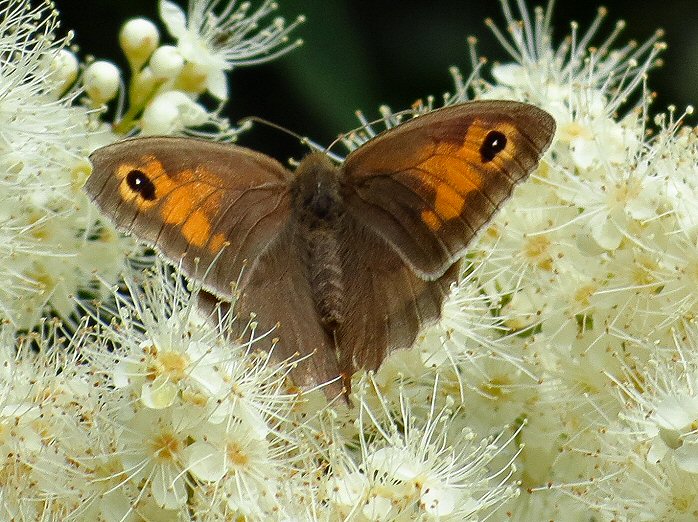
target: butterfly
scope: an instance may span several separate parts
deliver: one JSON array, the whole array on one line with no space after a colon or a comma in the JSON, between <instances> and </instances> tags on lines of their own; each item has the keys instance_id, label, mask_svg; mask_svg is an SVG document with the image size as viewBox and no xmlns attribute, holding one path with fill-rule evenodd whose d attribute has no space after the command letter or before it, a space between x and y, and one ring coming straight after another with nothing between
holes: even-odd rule
<instances>
[{"instance_id":1,"label":"butterfly","mask_svg":"<svg viewBox=\"0 0 698 522\"><path fill-rule=\"evenodd\" d=\"M458 266L470 242L492 218L518 184L534 169L555 135L555 120L546 112L530 104L509 101L471 101L426 113L386 130L357 148L338 166L325 152L310 152L292 172L271 157L240 146L183 137L138 137L100 148L89 157L94 168L84 187L90 197L118 228L153 246L218 298L232 299L232 283L237 282L237 311L242 318L253 311L260 328L271 329L278 323L278 342L273 353L280 360L297 355L306 356L290 374L296 386L311 387L333 380L326 393L337 393L350 384L350 376L358 369L376 370L390 352L411 347L422 328L439 320L445 299L459 275Z\"/></svg>"}]
</instances>

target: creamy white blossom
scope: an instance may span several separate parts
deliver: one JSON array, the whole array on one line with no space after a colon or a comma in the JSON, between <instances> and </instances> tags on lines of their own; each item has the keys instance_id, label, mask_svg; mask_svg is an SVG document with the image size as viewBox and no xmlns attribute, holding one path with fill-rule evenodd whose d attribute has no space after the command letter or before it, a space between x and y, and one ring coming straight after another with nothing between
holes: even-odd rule
<instances>
[{"instance_id":1,"label":"creamy white blossom","mask_svg":"<svg viewBox=\"0 0 698 522\"><path fill-rule=\"evenodd\" d=\"M267 26L260 28L259 23L276 9L276 4L270 0L264 0L256 10L249 12L251 4L247 2L236 5L236 0L189 0L187 13L170 0L159 0L160 15L171 36L176 39L178 49L188 64L182 82L191 91L207 91L220 100L228 99L226 72L237 66L257 64L271 60L288 52L299 45L300 40L289 44L288 33L303 20L300 16L295 22L287 26L282 18L276 18Z\"/></svg>"},{"instance_id":2,"label":"creamy white blossom","mask_svg":"<svg viewBox=\"0 0 698 522\"><path fill-rule=\"evenodd\" d=\"M4 202L0 214L0 273L3 283L0 293L0 316L21 328L32 328L49 309L67 319L75 310L74 296L82 292L93 292L95 272L113 279L122 264L125 243L116 235L110 225L101 221L89 204L81 187L90 169L85 157L94 147L112 138L91 120L91 114L76 103L77 92L73 86L77 73L75 57L67 48L71 36L61 39L56 36L57 16L50 3L3 0L0 4L2 15L0 22L0 51L5 58L0 76L0 198Z\"/></svg>"},{"instance_id":3,"label":"creamy white blossom","mask_svg":"<svg viewBox=\"0 0 698 522\"><path fill-rule=\"evenodd\" d=\"M88 519L99 516L130 519L141 511L141 497L154 518L186 514L192 491L222 512L245 514L257 520L279 509L276 488L292 464L291 456L298 453L298 443L290 427L281 428L289 419L295 396L282 393L287 366L270 364L267 355L253 353L251 346L266 342L253 329L246 340L232 340L227 333L232 316L201 317L196 310L197 293L189 294L180 278L173 282L171 272L159 265L143 289L135 282L143 279L134 272L126 278L128 294L114 293L116 308L93 309L88 314L99 323L96 329L85 328L69 348L74 359L35 357L23 347L21 358L5 369L18 377L18 391L8 388L1 414L13 428L5 439L6 455L31 452L41 483L34 486L34 495L27 495L27 485L17 484L18 504L41 504L33 498L49 495L62 514ZM55 337L37 337L43 350L57 348ZM48 359L48 371L39 372Z\"/></svg>"},{"instance_id":4,"label":"creamy white blossom","mask_svg":"<svg viewBox=\"0 0 698 522\"><path fill-rule=\"evenodd\" d=\"M344 438L349 435L335 428L333 441L319 451L326 452L333 473L324 478L322 490L331 509L336 510L336 516L363 521L402 520L478 520L486 518L504 501L517 495L516 485L508 482L514 469L508 459L498 466L494 460L503 453L502 447L512 446L516 431L508 441L502 435L481 441L467 428L454 421L461 413L452 403L438 410L436 406L439 385L437 379L424 415L417 404L400 393L398 405L390 404L378 393L377 402L361 400L355 428L360 444L355 452ZM375 390L375 382L367 387Z\"/></svg>"},{"instance_id":5,"label":"creamy white blossom","mask_svg":"<svg viewBox=\"0 0 698 522\"><path fill-rule=\"evenodd\" d=\"M377 372L356 374L349 408L342 400L328 405L322 392L291 393L287 376L293 361L273 361L274 333L258 331L254 318L238 317L224 306L204 316L197 305L198 287L173 268L148 258L149 271L127 268L121 285L117 275L133 242L120 238L81 193L91 150L129 134L190 134L223 140L238 132L200 97L207 92L222 102L228 98L228 70L278 57L296 46L287 36L298 22L263 21L276 7L271 0L252 5L223 0L190 0L186 10L160 0L160 15L173 42L163 44L156 24L140 17L126 22L118 38L131 69L125 74L105 59L83 64L55 33L57 16L48 3L0 0L0 47L7 58L0 73L0 195L5 203L0 211L0 347L0 464L2 471L0 518L22 520L510 520L694 520L697 508L698 426L698 134L673 107L651 121L646 79L664 45L659 32L643 44L617 44L623 22L598 38L606 13L602 8L586 33L573 23L570 36L555 45L550 24L552 3L529 12L523 0L502 3L506 28L487 22L512 60L487 67L470 39L473 72L466 80L454 69L455 92L444 97L446 106L475 98L523 100L538 105L554 116L558 130L539 167L472 244L439 322L421 333L414 349L394 353ZM384 107L376 124L361 116L362 128L344 137L351 150L380 132L439 105L430 98L399 114ZM46 318L49 312L69 319L66 329ZM114 105L114 122L105 122L104 104ZM74 295L86 298L76 312ZM21 337L18 328L35 331Z\"/></svg>"}]
</instances>

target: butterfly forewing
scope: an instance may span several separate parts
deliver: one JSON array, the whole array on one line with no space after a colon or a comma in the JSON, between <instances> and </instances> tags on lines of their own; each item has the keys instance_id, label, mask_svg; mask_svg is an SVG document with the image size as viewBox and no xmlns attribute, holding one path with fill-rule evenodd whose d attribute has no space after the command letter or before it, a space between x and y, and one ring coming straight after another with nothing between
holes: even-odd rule
<instances>
[{"instance_id":1,"label":"butterfly forewing","mask_svg":"<svg viewBox=\"0 0 698 522\"><path fill-rule=\"evenodd\" d=\"M548 147L555 130L554 120L545 112L530 105L506 101L477 101L441 109L413 119L385 132L350 154L344 165L342 182L347 211L386 240L419 276L429 279L439 278L463 254L466 246L509 196L515 184L525 178L536 166L543 151Z\"/></svg>"},{"instance_id":2,"label":"butterfly forewing","mask_svg":"<svg viewBox=\"0 0 698 522\"><path fill-rule=\"evenodd\" d=\"M177 263L181 258L186 274L200 278L207 272L204 285L220 296L230 295L232 282L237 281L242 269L249 271L257 258L287 225L290 212L288 181L292 175L273 159L245 148L193 139L156 137L128 140L99 149L91 157L94 169L86 184L87 192L99 207L122 229L157 247L165 255Z\"/></svg>"}]
</instances>

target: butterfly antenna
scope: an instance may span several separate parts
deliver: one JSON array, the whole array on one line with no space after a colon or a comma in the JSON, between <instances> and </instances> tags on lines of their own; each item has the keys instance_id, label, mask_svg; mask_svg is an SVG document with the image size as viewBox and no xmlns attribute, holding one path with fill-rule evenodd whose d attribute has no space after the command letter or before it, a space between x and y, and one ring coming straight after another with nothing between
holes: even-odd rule
<instances>
[{"instance_id":1,"label":"butterfly antenna","mask_svg":"<svg viewBox=\"0 0 698 522\"><path fill-rule=\"evenodd\" d=\"M324 148L310 139L292 131L291 130L262 118L254 116L250 116L238 121L238 126L243 126L248 128L252 126L253 123L259 123L275 129L287 134L299 140L302 144L307 146L312 149L324 152Z\"/></svg>"},{"instance_id":2,"label":"butterfly antenna","mask_svg":"<svg viewBox=\"0 0 698 522\"><path fill-rule=\"evenodd\" d=\"M413 116L421 111L414 107L394 113L387 113L382 117L369 121L360 110L355 113L361 124L356 128L340 134L327 148L325 152L334 158L339 157L329 150L340 142L346 140L353 144L356 148L367 141L373 138L382 132L400 124L404 116ZM374 125L383 124L385 128L380 130L374 129Z\"/></svg>"},{"instance_id":3,"label":"butterfly antenna","mask_svg":"<svg viewBox=\"0 0 698 522\"><path fill-rule=\"evenodd\" d=\"M284 127L269 121L265 119L254 116L250 116L239 121L237 125L249 127L255 122L263 124L292 136L299 140L301 144L307 146L312 150L322 152L330 156L335 161L341 163L344 159L343 157L333 153L328 150L332 147L324 147L313 141L310 138L302 136ZM334 145L337 140L331 144Z\"/></svg>"}]
</instances>

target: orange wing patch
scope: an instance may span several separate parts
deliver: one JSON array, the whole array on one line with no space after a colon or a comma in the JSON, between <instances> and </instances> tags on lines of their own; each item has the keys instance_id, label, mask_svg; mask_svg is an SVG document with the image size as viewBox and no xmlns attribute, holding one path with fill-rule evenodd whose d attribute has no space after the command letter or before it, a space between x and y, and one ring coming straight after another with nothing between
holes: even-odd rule
<instances>
[{"instance_id":1,"label":"orange wing patch","mask_svg":"<svg viewBox=\"0 0 698 522\"><path fill-rule=\"evenodd\" d=\"M161 162L151 156L143 158L140 164L123 164L118 167L116 174L120 181L119 192L123 200L136 205L139 210L143 211L159 205L158 211L164 223L181 226L182 234L190 245L201 248L211 239L211 214L215 214L220 208L221 192L216 185L219 180L218 176L206 169L184 170L168 175ZM155 196L151 199L142 198L140 193L129 186L128 175L135 171L142 173L155 188ZM217 253L227 240L220 234L216 234L208 247Z\"/></svg>"},{"instance_id":2,"label":"orange wing patch","mask_svg":"<svg viewBox=\"0 0 698 522\"><path fill-rule=\"evenodd\" d=\"M199 248L206 244L210 236L211 224L205 213L199 210L196 210L192 213L191 213L182 227L182 233L188 242L190 244Z\"/></svg>"},{"instance_id":3,"label":"orange wing patch","mask_svg":"<svg viewBox=\"0 0 698 522\"><path fill-rule=\"evenodd\" d=\"M229 244L225 236L220 233L216 233L211 239L208 245L209 251L216 254L225 246Z\"/></svg>"},{"instance_id":4,"label":"orange wing patch","mask_svg":"<svg viewBox=\"0 0 698 522\"><path fill-rule=\"evenodd\" d=\"M213 216L219 211L222 194L218 187L219 179L217 175L203 168L197 168L193 170L184 170L176 173L176 182L170 179L163 184L166 194L160 213L165 223L182 226L182 234L190 245L197 247L203 247L211 238L211 224ZM225 238L217 236L209 248L217 247L216 252L224 245Z\"/></svg>"},{"instance_id":5,"label":"orange wing patch","mask_svg":"<svg viewBox=\"0 0 698 522\"><path fill-rule=\"evenodd\" d=\"M206 212L210 210L214 213L218 210L221 196L214 186L200 181L188 181L194 179L191 173L187 171L178 176L178 183L184 183L184 185L175 188L168 194L160 211L160 213L165 223L177 225L182 224L187 220L194 209Z\"/></svg>"},{"instance_id":6,"label":"orange wing patch","mask_svg":"<svg viewBox=\"0 0 698 522\"><path fill-rule=\"evenodd\" d=\"M422 221L430 230L434 232L438 231L441 227L442 222L435 212L430 209L426 209L422 211L421 216Z\"/></svg>"},{"instance_id":7,"label":"orange wing patch","mask_svg":"<svg viewBox=\"0 0 698 522\"><path fill-rule=\"evenodd\" d=\"M167 196L160 210L160 213L165 223L172 224L181 224L185 222L198 202L193 196L191 187L185 186L173 189Z\"/></svg>"},{"instance_id":8,"label":"orange wing patch","mask_svg":"<svg viewBox=\"0 0 698 522\"><path fill-rule=\"evenodd\" d=\"M482 190L486 183L482 173L475 168L482 168L481 159L477 151L489 132L496 130L508 137L516 131L515 127L506 123L500 123L494 126L487 126L475 120L468 128L460 144L444 141L437 143L429 157L417 165L417 172L424 174L416 176L423 188L428 187L433 194L433 203L431 208L424 209L421 214L421 219L430 230L436 232L448 221L463 215L468 194Z\"/></svg>"}]
</instances>

